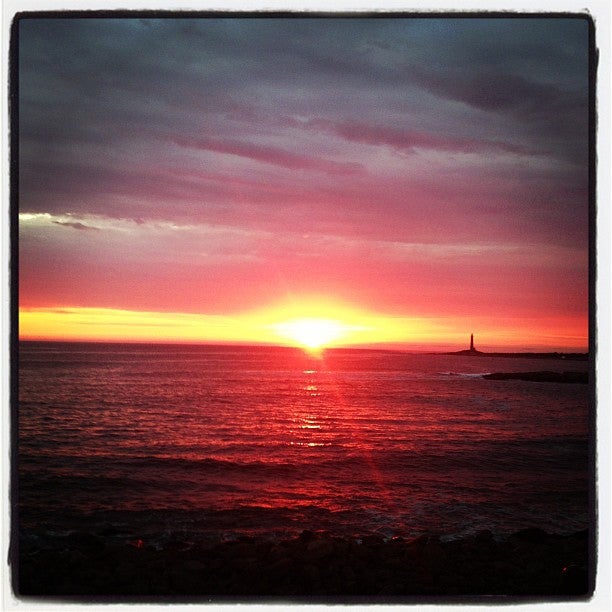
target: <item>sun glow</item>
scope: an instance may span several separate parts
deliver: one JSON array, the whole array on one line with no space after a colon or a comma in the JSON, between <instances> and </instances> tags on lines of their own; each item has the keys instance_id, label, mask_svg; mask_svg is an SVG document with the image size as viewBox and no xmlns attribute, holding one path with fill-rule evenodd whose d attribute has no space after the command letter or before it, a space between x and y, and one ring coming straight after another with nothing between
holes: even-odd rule
<instances>
[{"instance_id":1,"label":"sun glow","mask_svg":"<svg viewBox=\"0 0 612 612\"><path fill-rule=\"evenodd\" d=\"M273 326L274 331L279 335L289 339L306 348L311 349L320 349L347 335L352 331L352 327L335 320L314 318L304 318L281 322Z\"/></svg>"},{"instance_id":2,"label":"sun glow","mask_svg":"<svg viewBox=\"0 0 612 612\"><path fill-rule=\"evenodd\" d=\"M476 318L429 318L410 316L392 316L356 308L340 302L314 297L299 296L260 310L220 315L192 313L179 313L62 306L44 307L19 307L19 338L25 340L100 341L117 342L173 342L270 344L300 347L315 354L329 347L368 346L385 344L389 346L442 346L444 351L464 347L468 330L477 329L479 338L494 339L487 348L530 350L551 348L579 352L586 350L584 340L587 333L587 321L583 318L547 318L545 323L535 320L528 325L524 320L519 334L516 330L516 322L512 320L505 326L481 316Z\"/></svg>"}]
</instances>

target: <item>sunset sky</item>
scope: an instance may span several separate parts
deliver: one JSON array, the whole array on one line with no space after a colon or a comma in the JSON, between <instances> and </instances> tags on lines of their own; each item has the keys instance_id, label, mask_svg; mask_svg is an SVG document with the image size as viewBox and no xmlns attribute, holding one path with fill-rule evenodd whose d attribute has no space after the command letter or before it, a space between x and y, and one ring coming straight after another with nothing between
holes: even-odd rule
<instances>
[{"instance_id":1,"label":"sunset sky","mask_svg":"<svg viewBox=\"0 0 612 612\"><path fill-rule=\"evenodd\" d=\"M21 19L19 26L19 277L20 333L22 338L175 341L291 342L287 321L331 320L337 344L388 343L392 346L465 348L473 331L479 349L586 350L588 346L588 24L584 19L396 18L379 19Z\"/></svg>"}]
</instances>

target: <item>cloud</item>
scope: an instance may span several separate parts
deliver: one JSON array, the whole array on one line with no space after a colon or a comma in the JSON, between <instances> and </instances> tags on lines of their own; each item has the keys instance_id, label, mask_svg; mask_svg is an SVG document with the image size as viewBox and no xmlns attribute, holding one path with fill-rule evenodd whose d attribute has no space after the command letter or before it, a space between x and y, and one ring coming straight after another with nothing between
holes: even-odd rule
<instances>
[{"instance_id":1,"label":"cloud","mask_svg":"<svg viewBox=\"0 0 612 612\"><path fill-rule=\"evenodd\" d=\"M322 119L316 119L306 122L307 126L333 133L350 141L374 145L386 145L399 150L412 151L416 149L434 149L442 151L459 152L475 152L498 151L516 153L526 153L525 148L514 144L501 142L446 136L430 132L404 130L393 127L377 125L372 125L356 122L334 122Z\"/></svg>"},{"instance_id":2,"label":"cloud","mask_svg":"<svg viewBox=\"0 0 612 612\"><path fill-rule=\"evenodd\" d=\"M93 226L87 225L80 222L72 222L53 220L52 223L66 227L70 227L79 230L90 230L99 231L100 228Z\"/></svg>"},{"instance_id":3,"label":"cloud","mask_svg":"<svg viewBox=\"0 0 612 612\"><path fill-rule=\"evenodd\" d=\"M588 248L587 33L582 19L427 19L273 19L255 19L21 19L19 27L19 202L23 216L21 230L23 299L31 302L177 309L192 304L204 312L264 303L270 292L308 287L400 308L414 300L422 310L446 297L446 307L469 310L473 296L465 293L471 274L481 291L495 297L507 309L536 310L538 302L556 309L555 296L579 310L587 275L583 260Z\"/></svg>"},{"instance_id":4,"label":"cloud","mask_svg":"<svg viewBox=\"0 0 612 612\"><path fill-rule=\"evenodd\" d=\"M332 160L317 158L313 158L280 149L275 147L256 145L251 143L228 140L224 141L212 138L200 137L198 138L174 138L173 141L180 146L234 155L265 163L276 165L293 170L313 170L330 174L340 174L347 175L359 173L363 169L360 164L353 162L337 162Z\"/></svg>"}]
</instances>

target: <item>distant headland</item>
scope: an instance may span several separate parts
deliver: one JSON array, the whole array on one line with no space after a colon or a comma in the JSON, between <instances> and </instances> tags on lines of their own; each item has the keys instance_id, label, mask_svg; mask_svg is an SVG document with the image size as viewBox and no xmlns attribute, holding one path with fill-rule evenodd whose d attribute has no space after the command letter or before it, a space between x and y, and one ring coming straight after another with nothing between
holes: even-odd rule
<instances>
[{"instance_id":1,"label":"distant headland","mask_svg":"<svg viewBox=\"0 0 612 612\"><path fill-rule=\"evenodd\" d=\"M441 353L445 355L470 356L479 356L494 357L515 358L550 359L568 360L575 361L587 361L589 357L589 353L537 352L484 352L476 349L474 345L474 334L470 335L470 345L469 349L452 352Z\"/></svg>"},{"instance_id":2,"label":"distant headland","mask_svg":"<svg viewBox=\"0 0 612 612\"><path fill-rule=\"evenodd\" d=\"M474 337L473 332L470 336L470 349L461 350L456 352L446 353L444 354L466 355L473 356L486 354L481 351L476 350L474 344Z\"/></svg>"}]
</instances>

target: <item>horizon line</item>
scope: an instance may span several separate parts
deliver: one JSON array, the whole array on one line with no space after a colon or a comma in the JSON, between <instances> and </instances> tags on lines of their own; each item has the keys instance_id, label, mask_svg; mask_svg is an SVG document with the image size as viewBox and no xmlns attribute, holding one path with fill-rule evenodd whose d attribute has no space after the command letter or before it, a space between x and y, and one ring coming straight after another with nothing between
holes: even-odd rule
<instances>
[{"instance_id":1,"label":"horizon line","mask_svg":"<svg viewBox=\"0 0 612 612\"><path fill-rule=\"evenodd\" d=\"M67 339L25 337L16 339L18 343L30 342L64 344L134 345L180 346L209 347L278 348L299 350L309 352L304 347L287 343L226 341L190 341L168 340L144 340L132 339L128 340L106 339ZM452 349L458 345L443 343L416 343L412 344L406 343L381 342L360 345L350 344L321 347L322 351L331 350L374 350L398 352L431 353L434 348L441 354L465 352L465 348ZM565 348L533 347L518 348L501 345L493 345L502 347L506 350L493 349L485 344L486 350L478 349L481 354L510 353L560 354L590 354L589 347L569 347Z\"/></svg>"}]
</instances>

